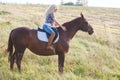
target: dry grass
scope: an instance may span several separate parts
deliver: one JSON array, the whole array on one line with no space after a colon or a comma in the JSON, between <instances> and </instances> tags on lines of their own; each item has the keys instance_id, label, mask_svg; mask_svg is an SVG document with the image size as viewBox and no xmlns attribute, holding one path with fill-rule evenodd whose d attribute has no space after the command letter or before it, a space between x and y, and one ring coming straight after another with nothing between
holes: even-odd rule
<instances>
[{"instance_id":1,"label":"dry grass","mask_svg":"<svg viewBox=\"0 0 120 80\"><path fill-rule=\"evenodd\" d=\"M119 9L103 8L82 7L70 6L60 6L60 10L56 14L56 16L60 23L63 23L71 20L79 16L80 16L81 11L82 11L86 18L93 27L95 31L95 33L91 36L83 32L79 31L75 36L71 42L70 45L70 50L68 54L66 54L65 67L64 73L61 78L61 76L57 73L57 56L55 56L45 57L32 54L33 53L28 50L26 50L25 54L22 61L22 71L21 75L17 70L16 65L14 70L12 73L9 69L9 65L7 60L8 58L8 54L4 52L7 47L7 43L9 34L11 30L17 27L24 26L31 28L35 28L36 30L37 26L36 27L35 23L39 24L41 27L44 22L44 12L47 7L46 5L34 5L28 4L30 5L7 4L0 4L0 80L52 80L102 80L119 80L120 78L120 38L120 22L119 24L120 19L119 14L120 14Z\"/></svg>"}]
</instances>

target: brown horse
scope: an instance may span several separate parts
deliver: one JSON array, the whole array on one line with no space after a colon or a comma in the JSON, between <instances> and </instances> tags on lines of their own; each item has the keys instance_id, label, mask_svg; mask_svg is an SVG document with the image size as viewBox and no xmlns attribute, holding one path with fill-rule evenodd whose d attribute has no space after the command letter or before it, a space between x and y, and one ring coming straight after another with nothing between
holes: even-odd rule
<instances>
[{"instance_id":1,"label":"brown horse","mask_svg":"<svg viewBox=\"0 0 120 80\"><path fill-rule=\"evenodd\" d=\"M11 31L9 38L8 45L8 49L7 49L9 53L10 69L13 70L13 66L15 61L16 61L17 66L20 72L21 70L21 62L25 49L27 48L34 53L38 55L48 56L51 55L58 55L58 69L61 74L63 71L65 57L65 53L67 53L69 49L69 44L70 40L71 40L78 30L83 30L81 31L87 32L91 35L94 32L93 29L89 23L87 22L82 13L81 12L81 17L79 17L75 19L65 23L63 25L67 30L68 31L63 31L61 27L57 28L59 32L59 38L58 42L54 44L54 46L56 54L52 53L54 52L50 50L46 50L47 42L45 42L38 40L37 35L37 30L35 30L24 27L17 28ZM15 49L14 54L13 51L13 46Z\"/></svg>"}]
</instances>

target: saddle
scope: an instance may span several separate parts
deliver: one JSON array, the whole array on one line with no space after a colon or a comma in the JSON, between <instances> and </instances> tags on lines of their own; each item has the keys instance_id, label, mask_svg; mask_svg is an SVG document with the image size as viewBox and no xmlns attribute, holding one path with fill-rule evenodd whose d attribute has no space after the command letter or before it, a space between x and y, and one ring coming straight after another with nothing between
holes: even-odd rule
<instances>
[{"instance_id":1,"label":"saddle","mask_svg":"<svg viewBox=\"0 0 120 80\"><path fill-rule=\"evenodd\" d=\"M37 32L37 36L40 41L48 42L49 36L50 38L50 34L45 31L42 29L38 27ZM59 33L57 29L53 28L52 29L54 30L55 34L56 34L54 40L53 38L53 43L56 43L59 39Z\"/></svg>"}]
</instances>

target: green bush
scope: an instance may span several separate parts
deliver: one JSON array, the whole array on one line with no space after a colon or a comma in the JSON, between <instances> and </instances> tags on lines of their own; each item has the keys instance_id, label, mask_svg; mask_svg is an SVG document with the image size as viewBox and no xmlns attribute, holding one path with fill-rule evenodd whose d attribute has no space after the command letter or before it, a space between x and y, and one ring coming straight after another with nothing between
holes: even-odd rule
<instances>
[{"instance_id":1,"label":"green bush","mask_svg":"<svg viewBox=\"0 0 120 80\"><path fill-rule=\"evenodd\" d=\"M0 11L0 15L12 14L10 12L6 11Z\"/></svg>"}]
</instances>

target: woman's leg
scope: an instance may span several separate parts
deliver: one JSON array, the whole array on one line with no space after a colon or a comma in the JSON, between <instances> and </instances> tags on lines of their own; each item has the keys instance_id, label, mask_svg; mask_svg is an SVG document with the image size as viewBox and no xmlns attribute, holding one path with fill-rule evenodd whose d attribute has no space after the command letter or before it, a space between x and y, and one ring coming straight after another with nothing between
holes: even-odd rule
<instances>
[{"instance_id":1,"label":"woman's leg","mask_svg":"<svg viewBox=\"0 0 120 80\"><path fill-rule=\"evenodd\" d=\"M52 49L51 45L55 36L55 33L51 33L51 37L50 35L47 46L47 49Z\"/></svg>"},{"instance_id":2,"label":"woman's leg","mask_svg":"<svg viewBox=\"0 0 120 80\"><path fill-rule=\"evenodd\" d=\"M50 26L44 25L43 28L47 33L51 34L48 41L47 48L48 49L53 49L51 46L52 43L55 36L55 32L53 30Z\"/></svg>"}]
</instances>

